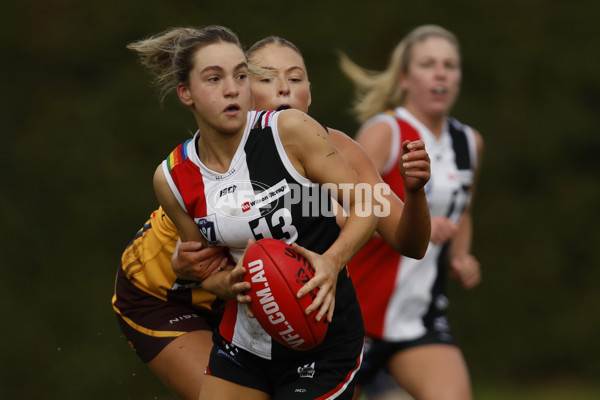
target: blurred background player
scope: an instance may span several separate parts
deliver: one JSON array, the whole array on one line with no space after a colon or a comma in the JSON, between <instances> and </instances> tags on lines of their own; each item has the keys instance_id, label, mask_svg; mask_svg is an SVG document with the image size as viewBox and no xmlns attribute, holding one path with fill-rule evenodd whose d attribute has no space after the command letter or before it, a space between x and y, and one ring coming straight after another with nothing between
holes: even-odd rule
<instances>
[{"instance_id":1,"label":"blurred background player","mask_svg":"<svg viewBox=\"0 0 600 400\"><path fill-rule=\"evenodd\" d=\"M369 154L383 178L399 196L404 197L402 179L396 167L400 159L400 144L405 140L423 140L431 160L431 179L425 187L431 215L431 240L426 255L420 260L402 256L380 238L374 238L353 258L349 268L360 301L368 337L363 365L357 377L357 386L365 386L383 369L387 369L397 382L417 400L471 399L469 374L461 352L454 341L446 315L448 304L445 288L447 269L467 290L477 285L481 278L479 264L471 252L472 224L470 211L484 144L479 133L449 116L458 95L461 81L461 65L458 41L452 33L439 26L425 25L414 29L396 47L386 70L380 73L371 73L359 67L342 53L341 68L356 86L358 95L354 107L355 115L362 124L356 138Z\"/></svg>"}]
</instances>

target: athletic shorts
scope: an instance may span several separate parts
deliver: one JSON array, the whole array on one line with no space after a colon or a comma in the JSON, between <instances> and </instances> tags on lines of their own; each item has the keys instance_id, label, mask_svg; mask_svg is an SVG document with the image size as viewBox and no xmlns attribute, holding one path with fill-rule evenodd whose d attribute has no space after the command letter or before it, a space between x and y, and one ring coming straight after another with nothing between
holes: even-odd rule
<instances>
[{"instance_id":1,"label":"athletic shorts","mask_svg":"<svg viewBox=\"0 0 600 400\"><path fill-rule=\"evenodd\" d=\"M364 358L361 368L356 378L356 384L360 386L365 386L371 382L382 369L387 369L388 362L395 354L414 347L433 344L439 344L456 345L452 334L447 325L442 324L437 330L435 326L430 326L425 334L413 340L395 342L385 341L367 337L365 341Z\"/></svg>"},{"instance_id":2,"label":"athletic shorts","mask_svg":"<svg viewBox=\"0 0 600 400\"><path fill-rule=\"evenodd\" d=\"M327 399L348 400L352 399L355 384L353 378L360 366L362 356L363 340L350 340L337 342L335 347L316 352L311 351L298 353L296 357L277 361L264 359L237 347L224 339L216 331L213 336L213 346L206 374L214 376L244 386L256 389L272 396L272 400L304 400Z\"/></svg>"},{"instance_id":3,"label":"athletic shorts","mask_svg":"<svg viewBox=\"0 0 600 400\"><path fill-rule=\"evenodd\" d=\"M218 325L223 313L197 308L188 303L171 300L165 301L149 294L138 288L126 277L121 268L119 268L116 281L115 297L113 299L113 305L121 329L130 346L145 363L149 362L172 341L186 333L199 330L207 330L212 332Z\"/></svg>"}]
</instances>

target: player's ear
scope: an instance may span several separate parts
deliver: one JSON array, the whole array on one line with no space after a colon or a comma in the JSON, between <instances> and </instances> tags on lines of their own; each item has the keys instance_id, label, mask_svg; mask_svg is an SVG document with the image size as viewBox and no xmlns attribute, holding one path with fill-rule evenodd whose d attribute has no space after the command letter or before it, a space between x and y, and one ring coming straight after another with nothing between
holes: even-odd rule
<instances>
[{"instance_id":1,"label":"player's ear","mask_svg":"<svg viewBox=\"0 0 600 400\"><path fill-rule=\"evenodd\" d=\"M407 74L400 72L397 79L397 83L404 91L408 90Z\"/></svg>"},{"instance_id":2,"label":"player's ear","mask_svg":"<svg viewBox=\"0 0 600 400\"><path fill-rule=\"evenodd\" d=\"M181 83L177 85L177 94L180 100L184 105L191 106L193 105L193 101L192 99L191 92L188 86Z\"/></svg>"}]
</instances>

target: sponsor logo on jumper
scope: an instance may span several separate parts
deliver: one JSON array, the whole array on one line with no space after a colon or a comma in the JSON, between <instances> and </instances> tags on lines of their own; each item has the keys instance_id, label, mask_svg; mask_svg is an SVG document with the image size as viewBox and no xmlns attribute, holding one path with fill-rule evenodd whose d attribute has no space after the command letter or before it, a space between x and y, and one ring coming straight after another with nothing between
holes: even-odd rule
<instances>
[{"instance_id":1,"label":"sponsor logo on jumper","mask_svg":"<svg viewBox=\"0 0 600 400\"><path fill-rule=\"evenodd\" d=\"M287 320L286 316L281 312L278 304L271 291L269 283L264 273L263 264L262 259L258 259L248 264L251 280L253 284L263 284L264 288L256 291L259 303L271 324L276 326L278 335L291 347L295 348L301 345L305 342L296 332L294 328Z\"/></svg>"},{"instance_id":2,"label":"sponsor logo on jumper","mask_svg":"<svg viewBox=\"0 0 600 400\"><path fill-rule=\"evenodd\" d=\"M298 372L300 377L303 378L313 378L315 373L315 362L311 362L313 363L308 364L298 367Z\"/></svg>"},{"instance_id":3,"label":"sponsor logo on jumper","mask_svg":"<svg viewBox=\"0 0 600 400\"><path fill-rule=\"evenodd\" d=\"M207 215L206 217L198 218L196 220L197 225L200 232L204 238L205 238L209 245L215 245L219 244L219 241L217 235L215 219L214 213L213 215Z\"/></svg>"},{"instance_id":4,"label":"sponsor logo on jumper","mask_svg":"<svg viewBox=\"0 0 600 400\"><path fill-rule=\"evenodd\" d=\"M273 186L268 188L261 192L255 195L255 199L249 202L250 207L256 207L261 208L268 204L272 203L273 201L277 200L291 191L287 183L284 179Z\"/></svg>"},{"instance_id":5,"label":"sponsor logo on jumper","mask_svg":"<svg viewBox=\"0 0 600 400\"><path fill-rule=\"evenodd\" d=\"M221 189L219 193L219 197L222 197L228 194L230 194L234 192L236 190L237 186L236 185L232 185L222 189Z\"/></svg>"},{"instance_id":6,"label":"sponsor logo on jumper","mask_svg":"<svg viewBox=\"0 0 600 400\"><path fill-rule=\"evenodd\" d=\"M284 179L274 184L268 185L255 181L230 181L219 183L210 188L207 194L207 204L210 212L230 218L255 219L258 215L265 216L277 209L284 208L294 211L294 215L300 214L304 217L335 217L336 209L341 213L348 213L351 206L356 214L361 217L374 214L378 217L388 216L390 212L390 203L386 196L392 193L388 184L382 183L371 185L365 183L351 184L319 184L302 185L294 182L289 183ZM340 204L334 207L335 202Z\"/></svg>"},{"instance_id":7,"label":"sponsor logo on jumper","mask_svg":"<svg viewBox=\"0 0 600 400\"><path fill-rule=\"evenodd\" d=\"M218 183L211 187L207 193L207 204L211 212L230 218L236 218L251 219L255 218L258 212L262 216L270 213L277 207L279 199L286 194L290 190L285 179L271 186L255 181L230 181ZM258 210L254 212L248 212L253 210Z\"/></svg>"}]
</instances>

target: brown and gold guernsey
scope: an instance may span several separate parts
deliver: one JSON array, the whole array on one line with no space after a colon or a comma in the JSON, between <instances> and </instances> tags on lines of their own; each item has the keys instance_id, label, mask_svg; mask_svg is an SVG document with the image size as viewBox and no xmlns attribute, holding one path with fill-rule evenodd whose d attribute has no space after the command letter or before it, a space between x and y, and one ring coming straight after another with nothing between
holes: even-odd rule
<instances>
[{"instance_id":1,"label":"brown and gold guernsey","mask_svg":"<svg viewBox=\"0 0 600 400\"><path fill-rule=\"evenodd\" d=\"M177 279L171 267L171 257L174 251L179 236L176 227L161 207L153 212L148 220L135 236L122 255L121 264L121 271L133 285L144 292L164 301L173 300L188 303L198 308L211 310L216 297L199 287L199 283ZM115 293L112 301L114 310L119 313L118 301Z\"/></svg>"}]
</instances>

